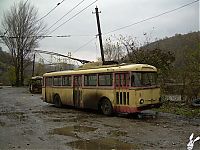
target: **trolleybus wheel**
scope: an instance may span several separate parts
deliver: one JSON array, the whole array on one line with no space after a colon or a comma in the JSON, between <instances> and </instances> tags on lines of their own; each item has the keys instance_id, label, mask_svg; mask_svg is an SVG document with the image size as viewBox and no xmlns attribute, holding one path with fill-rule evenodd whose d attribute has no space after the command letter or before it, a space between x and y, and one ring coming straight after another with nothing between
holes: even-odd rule
<instances>
[{"instance_id":1,"label":"trolleybus wheel","mask_svg":"<svg viewBox=\"0 0 200 150\"><path fill-rule=\"evenodd\" d=\"M30 93L34 94L33 93L33 87L31 83L29 86L29 89Z\"/></svg>"},{"instance_id":2,"label":"trolleybus wheel","mask_svg":"<svg viewBox=\"0 0 200 150\"><path fill-rule=\"evenodd\" d=\"M62 103L59 95L55 95L54 98L54 103L55 107L60 108L62 107Z\"/></svg>"},{"instance_id":3,"label":"trolleybus wheel","mask_svg":"<svg viewBox=\"0 0 200 150\"><path fill-rule=\"evenodd\" d=\"M111 115L113 111L113 110L111 102L107 99L103 99L101 102L100 107L101 110L104 115Z\"/></svg>"}]
</instances>

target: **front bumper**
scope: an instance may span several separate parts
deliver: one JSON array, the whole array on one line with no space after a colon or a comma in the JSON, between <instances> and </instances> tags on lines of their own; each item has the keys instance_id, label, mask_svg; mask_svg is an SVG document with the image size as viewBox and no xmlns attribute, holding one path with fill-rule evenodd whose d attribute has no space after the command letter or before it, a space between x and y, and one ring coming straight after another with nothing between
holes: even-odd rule
<instances>
[{"instance_id":1,"label":"front bumper","mask_svg":"<svg viewBox=\"0 0 200 150\"><path fill-rule=\"evenodd\" d=\"M138 107L124 106L115 106L113 107L114 111L114 112L121 113L135 113L140 112L144 110L155 108L158 108L162 106L162 103L157 103L153 104L148 104Z\"/></svg>"},{"instance_id":2,"label":"front bumper","mask_svg":"<svg viewBox=\"0 0 200 150\"><path fill-rule=\"evenodd\" d=\"M139 111L150 109L154 108L158 108L162 106L162 103L160 101L159 103L151 104L144 105L137 108Z\"/></svg>"}]
</instances>

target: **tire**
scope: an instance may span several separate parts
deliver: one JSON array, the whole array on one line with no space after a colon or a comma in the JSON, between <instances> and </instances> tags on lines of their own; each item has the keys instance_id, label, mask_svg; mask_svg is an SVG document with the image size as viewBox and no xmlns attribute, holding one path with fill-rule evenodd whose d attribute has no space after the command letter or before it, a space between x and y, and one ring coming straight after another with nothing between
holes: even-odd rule
<instances>
[{"instance_id":1,"label":"tire","mask_svg":"<svg viewBox=\"0 0 200 150\"><path fill-rule=\"evenodd\" d=\"M59 95L55 95L54 98L54 103L55 107L60 108L63 106Z\"/></svg>"},{"instance_id":2,"label":"tire","mask_svg":"<svg viewBox=\"0 0 200 150\"><path fill-rule=\"evenodd\" d=\"M103 99L100 104L100 108L101 112L105 115L110 116L113 112L112 104L111 104L110 100L107 99Z\"/></svg>"},{"instance_id":3,"label":"tire","mask_svg":"<svg viewBox=\"0 0 200 150\"><path fill-rule=\"evenodd\" d=\"M192 104L190 104L194 107L200 107L200 98L198 99L196 99L192 100Z\"/></svg>"},{"instance_id":4,"label":"tire","mask_svg":"<svg viewBox=\"0 0 200 150\"><path fill-rule=\"evenodd\" d=\"M29 89L30 93L34 94L33 93L33 88L31 83L29 86Z\"/></svg>"}]
</instances>

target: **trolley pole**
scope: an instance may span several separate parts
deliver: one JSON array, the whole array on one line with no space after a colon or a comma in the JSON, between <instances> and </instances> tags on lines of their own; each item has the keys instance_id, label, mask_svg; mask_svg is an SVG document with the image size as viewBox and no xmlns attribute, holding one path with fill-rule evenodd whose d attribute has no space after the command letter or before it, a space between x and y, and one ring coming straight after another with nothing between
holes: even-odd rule
<instances>
[{"instance_id":1,"label":"trolley pole","mask_svg":"<svg viewBox=\"0 0 200 150\"><path fill-rule=\"evenodd\" d=\"M97 6L95 9L95 12L97 21L97 25L98 31L99 41L101 53L101 56L103 65L105 65L104 53L103 48L102 40L102 36L100 24L99 15L100 11L99 13Z\"/></svg>"}]
</instances>

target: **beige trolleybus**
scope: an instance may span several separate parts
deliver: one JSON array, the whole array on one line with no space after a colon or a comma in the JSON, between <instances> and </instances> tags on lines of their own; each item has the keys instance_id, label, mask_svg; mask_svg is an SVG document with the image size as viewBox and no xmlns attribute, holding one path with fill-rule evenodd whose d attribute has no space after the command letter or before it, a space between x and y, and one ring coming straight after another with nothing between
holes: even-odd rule
<instances>
[{"instance_id":1,"label":"beige trolleybus","mask_svg":"<svg viewBox=\"0 0 200 150\"><path fill-rule=\"evenodd\" d=\"M131 64L128 65L103 66L99 68L88 69L84 69L46 73L43 75L43 79L42 98L44 102L55 104L56 107L60 107L63 105L70 105L79 108L86 108L100 110L103 114L108 115L114 112L125 113L132 113L139 112L143 110L148 109L155 107L159 107L161 103L160 100L160 89L156 82L157 74L157 69L153 66L148 65L144 64Z\"/></svg>"}]
</instances>

